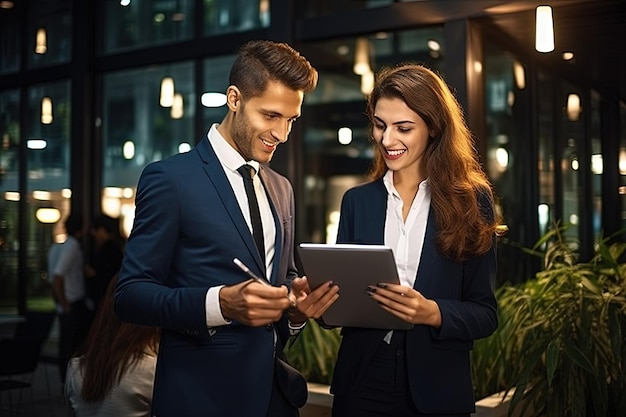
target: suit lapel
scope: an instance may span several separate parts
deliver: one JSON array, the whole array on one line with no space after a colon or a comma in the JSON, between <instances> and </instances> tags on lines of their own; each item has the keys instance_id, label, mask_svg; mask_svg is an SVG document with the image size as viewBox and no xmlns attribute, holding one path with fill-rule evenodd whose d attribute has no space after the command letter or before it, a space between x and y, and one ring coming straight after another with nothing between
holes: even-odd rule
<instances>
[{"instance_id":1,"label":"suit lapel","mask_svg":"<svg viewBox=\"0 0 626 417\"><path fill-rule=\"evenodd\" d=\"M223 169L208 140L205 138L196 146L201 158L205 163L204 168L209 180L213 185L221 202L224 206L234 225L246 246L254 258L260 271L265 271L265 266L263 265L252 236L230 184Z\"/></svg>"},{"instance_id":2,"label":"suit lapel","mask_svg":"<svg viewBox=\"0 0 626 417\"><path fill-rule=\"evenodd\" d=\"M425 282L429 280L433 270L433 268L436 263L439 256L438 256L436 244L436 236L437 228L434 213L432 207L429 211L423 246L414 287L416 289L423 288Z\"/></svg>"}]
</instances>

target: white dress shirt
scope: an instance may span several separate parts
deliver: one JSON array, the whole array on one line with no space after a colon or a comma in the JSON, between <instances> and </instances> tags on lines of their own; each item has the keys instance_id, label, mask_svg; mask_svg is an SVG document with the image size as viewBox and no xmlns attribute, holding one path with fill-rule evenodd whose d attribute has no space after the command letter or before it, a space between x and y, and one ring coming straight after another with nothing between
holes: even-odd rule
<instances>
[{"instance_id":1,"label":"white dress shirt","mask_svg":"<svg viewBox=\"0 0 626 417\"><path fill-rule=\"evenodd\" d=\"M250 230L252 233L252 227L249 210L249 206L242 177L237 169L246 163L254 167L258 175L260 164L256 161L246 161L222 136L217 129L218 124L214 123L210 128L207 137L226 175ZM275 251L275 244L276 230L273 216L268 198L259 176L255 174L253 178L253 182L260 210L265 242L266 276L271 276ZM219 301L219 291L224 286L217 286L209 289L206 298L206 321L208 327L222 326L231 323L222 316Z\"/></svg>"},{"instance_id":2,"label":"white dress shirt","mask_svg":"<svg viewBox=\"0 0 626 417\"><path fill-rule=\"evenodd\" d=\"M405 222L402 215L403 209L403 202L393 183L393 171L388 170L382 179L388 193L384 233L385 233L384 242L386 246L392 247L401 284L412 288L418 278L417 274L422 252L430 207L431 197L427 179L419 184L417 193L411 204L410 210ZM389 344L393 335L393 329L386 334L384 340Z\"/></svg>"},{"instance_id":3,"label":"white dress shirt","mask_svg":"<svg viewBox=\"0 0 626 417\"><path fill-rule=\"evenodd\" d=\"M431 199L430 192L427 179L420 183L415 197L405 222L402 217L403 207L403 202L393 183L393 171L388 171L382 179L388 193L385 226L385 245L390 246L394 254L401 283L406 286L413 287L416 279L423 246Z\"/></svg>"}]
</instances>

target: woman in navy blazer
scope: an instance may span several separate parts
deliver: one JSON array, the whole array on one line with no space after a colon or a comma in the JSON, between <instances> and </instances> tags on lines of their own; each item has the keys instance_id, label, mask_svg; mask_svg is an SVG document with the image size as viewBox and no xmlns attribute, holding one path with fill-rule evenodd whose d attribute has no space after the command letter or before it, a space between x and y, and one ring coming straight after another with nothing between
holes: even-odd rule
<instances>
[{"instance_id":1,"label":"woman in navy blazer","mask_svg":"<svg viewBox=\"0 0 626 417\"><path fill-rule=\"evenodd\" d=\"M410 330L386 330L345 327L331 388L334 397L333 416L442 416L453 417L467 416L475 410L470 363L470 352L474 340L488 336L497 328L496 303L494 292L496 265L496 219L490 182L482 170L459 104L441 77L421 65L406 64L380 71L367 105L375 156L370 182L347 191L342 202L337 243L384 244L393 247L401 283L397 284L386 283L381 275L379 285L367 287L367 292L383 309L415 326Z\"/></svg>"}]
</instances>

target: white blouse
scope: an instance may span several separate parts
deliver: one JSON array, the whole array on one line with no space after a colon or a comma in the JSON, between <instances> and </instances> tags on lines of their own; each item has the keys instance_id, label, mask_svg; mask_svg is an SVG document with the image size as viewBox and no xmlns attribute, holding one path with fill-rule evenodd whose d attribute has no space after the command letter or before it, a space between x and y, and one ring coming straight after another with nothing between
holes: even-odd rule
<instances>
[{"instance_id":1,"label":"white blouse","mask_svg":"<svg viewBox=\"0 0 626 417\"><path fill-rule=\"evenodd\" d=\"M393 171L388 171L383 178L383 182L388 192L387 210L385 224L385 244L393 249L401 284L412 288L415 284L425 236L431 198L427 179L421 182L405 222L402 216L403 202L393 183Z\"/></svg>"},{"instance_id":2,"label":"white blouse","mask_svg":"<svg viewBox=\"0 0 626 417\"><path fill-rule=\"evenodd\" d=\"M84 401L81 396L81 391L83 381L80 356L71 359L68 365L65 387L65 395L76 417L116 417L120 416L131 417L150 417L154 379L156 364L156 355L145 353L132 367L125 372L119 385L115 385L103 401L95 403L89 403Z\"/></svg>"}]
</instances>

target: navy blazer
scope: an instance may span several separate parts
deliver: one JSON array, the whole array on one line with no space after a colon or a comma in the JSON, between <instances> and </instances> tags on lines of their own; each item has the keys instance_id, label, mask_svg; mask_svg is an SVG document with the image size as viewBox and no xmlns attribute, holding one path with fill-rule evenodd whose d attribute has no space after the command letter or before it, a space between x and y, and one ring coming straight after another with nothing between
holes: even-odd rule
<instances>
[{"instance_id":1,"label":"navy blazer","mask_svg":"<svg viewBox=\"0 0 626 417\"><path fill-rule=\"evenodd\" d=\"M236 322L216 328L214 334L209 334L206 324L205 297L209 287L235 284L249 279L232 261L236 256L260 277L263 266L252 236L223 169L207 138L203 138L193 150L149 165L143 171L138 184L134 225L128 241L115 295L116 312L121 319L143 325L159 326L163 329L157 362L153 400L153 415L158 417L179 416L266 416L272 387L274 346L274 326L283 343L288 336L286 315L278 325L253 328ZM293 257L294 203L292 187L287 179L262 165L259 174L268 195L276 226L275 254L271 281L273 285L289 284L297 274Z\"/></svg>"},{"instance_id":2,"label":"navy blazer","mask_svg":"<svg viewBox=\"0 0 626 417\"><path fill-rule=\"evenodd\" d=\"M465 262L454 262L443 256L437 249L435 242L437 227L432 206L428 218L423 249L414 288L428 298L436 301L441 311L442 324L439 330L425 325L417 325L406 333L406 357L410 390L417 409L422 413L469 413L475 411L470 363L470 352L474 340L488 336L497 328L496 303L494 293L496 266L496 244L484 255L475 257ZM343 196L337 243L384 244L384 232L387 203L387 191L381 179L351 189ZM331 392L338 396L350 393L388 330L344 328L342 341L334 373Z\"/></svg>"}]
</instances>

